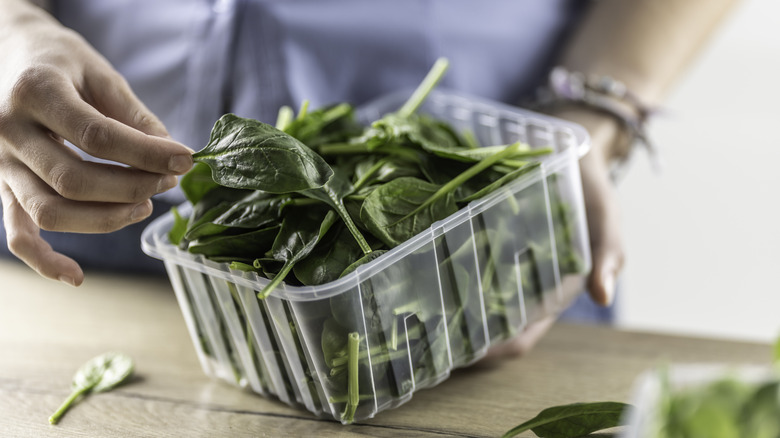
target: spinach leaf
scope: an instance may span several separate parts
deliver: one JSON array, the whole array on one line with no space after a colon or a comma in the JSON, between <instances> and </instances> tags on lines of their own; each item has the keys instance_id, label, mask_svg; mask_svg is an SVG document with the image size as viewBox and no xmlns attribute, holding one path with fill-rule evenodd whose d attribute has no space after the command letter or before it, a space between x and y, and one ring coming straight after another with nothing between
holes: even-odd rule
<instances>
[{"instance_id":1,"label":"spinach leaf","mask_svg":"<svg viewBox=\"0 0 780 438\"><path fill-rule=\"evenodd\" d=\"M297 262L307 256L319 241L336 221L337 215L331 210L323 217L315 210L307 209L303 212L298 212L286 216L271 249L271 254L274 260L284 263L281 269L274 277L271 282L258 293L258 298L265 298L281 283Z\"/></svg>"},{"instance_id":2,"label":"spinach leaf","mask_svg":"<svg viewBox=\"0 0 780 438\"><path fill-rule=\"evenodd\" d=\"M174 245L179 245L186 231L188 222L187 219L183 218L176 207L172 207L171 210L174 220L172 227L168 234L169 241Z\"/></svg>"},{"instance_id":3,"label":"spinach leaf","mask_svg":"<svg viewBox=\"0 0 780 438\"><path fill-rule=\"evenodd\" d=\"M207 192L198 203L194 205L184 236L184 240L189 241L208 236L218 234L226 230L229 227L215 222L218 218L232 207L236 201L241 199L246 196L247 191L224 187L220 186Z\"/></svg>"},{"instance_id":4,"label":"spinach leaf","mask_svg":"<svg viewBox=\"0 0 780 438\"><path fill-rule=\"evenodd\" d=\"M341 326L332 318L327 318L323 324L321 340L321 347L324 359L326 364L331 364L337 359L342 359L346 358L348 354L347 349L347 339L348 331Z\"/></svg>"},{"instance_id":5,"label":"spinach leaf","mask_svg":"<svg viewBox=\"0 0 780 438\"><path fill-rule=\"evenodd\" d=\"M304 285L319 285L338 279L343 271L363 254L345 225L337 224L328 232L323 240L313 249L309 255L298 262L294 267L293 271L297 279Z\"/></svg>"},{"instance_id":6,"label":"spinach leaf","mask_svg":"<svg viewBox=\"0 0 780 438\"><path fill-rule=\"evenodd\" d=\"M413 177L398 178L375 189L364 201L361 210L361 219L368 229L385 244L391 247L397 246L431 226L435 221L440 220L456 212L457 208L454 197L451 193L433 199L441 187Z\"/></svg>"},{"instance_id":7,"label":"spinach leaf","mask_svg":"<svg viewBox=\"0 0 780 438\"><path fill-rule=\"evenodd\" d=\"M363 188L372 184L382 183L387 182L393 179L406 176L419 177L421 172L415 165L399 157L387 156L379 158L371 156L356 164L354 171L354 191L358 191Z\"/></svg>"},{"instance_id":8,"label":"spinach leaf","mask_svg":"<svg viewBox=\"0 0 780 438\"><path fill-rule=\"evenodd\" d=\"M465 203L482 198L511 182L523 175L526 174L540 166L539 162L528 163L528 164L505 175L484 186L479 190L457 201L460 203Z\"/></svg>"},{"instance_id":9,"label":"spinach leaf","mask_svg":"<svg viewBox=\"0 0 780 438\"><path fill-rule=\"evenodd\" d=\"M203 197L207 193L213 189L221 186L212 179L211 170L207 164L203 163L195 163L192 169L180 179L180 186L187 200L196 205Z\"/></svg>"},{"instance_id":10,"label":"spinach leaf","mask_svg":"<svg viewBox=\"0 0 780 438\"><path fill-rule=\"evenodd\" d=\"M232 235L228 234L222 234L199 239L190 243L188 247L188 251L195 254L201 254L212 259L223 258L231 259L231 261L243 258L251 261L257 254L258 248L267 248L273 243L280 229L280 225L273 225L266 228L262 228L239 234Z\"/></svg>"},{"instance_id":11,"label":"spinach leaf","mask_svg":"<svg viewBox=\"0 0 780 438\"><path fill-rule=\"evenodd\" d=\"M370 253L365 255L353 263L343 270L339 277L340 278L345 276L356 270L358 267L371 262L383 254L387 252L387 250L375 250Z\"/></svg>"},{"instance_id":12,"label":"spinach leaf","mask_svg":"<svg viewBox=\"0 0 780 438\"><path fill-rule=\"evenodd\" d=\"M230 228L259 228L271 223L278 221L282 215L282 211L285 207L293 202L291 197L287 195L276 196L260 191L253 191L243 198L234 203L230 203L230 208L213 220L214 224Z\"/></svg>"},{"instance_id":13,"label":"spinach leaf","mask_svg":"<svg viewBox=\"0 0 780 438\"><path fill-rule=\"evenodd\" d=\"M440 197L448 196L460 186L470 179L474 177L494 164L515 153L520 144L515 143L506 147L501 151L483 159L469 168L447 183L442 186L428 199L417 207L418 208L409 213L405 219L418 213L429 205L437 201Z\"/></svg>"},{"instance_id":14,"label":"spinach leaf","mask_svg":"<svg viewBox=\"0 0 780 438\"><path fill-rule=\"evenodd\" d=\"M302 111L297 118L285 126L283 130L311 148L316 150L319 145L326 143L340 142L360 133L364 129L354 119L354 108L345 102L311 111Z\"/></svg>"},{"instance_id":15,"label":"spinach leaf","mask_svg":"<svg viewBox=\"0 0 780 438\"><path fill-rule=\"evenodd\" d=\"M503 438L514 437L525 431L531 430L540 437L547 438L575 438L587 435L593 432L619 426L623 417L624 412L630 405L618 402L595 402L593 403L577 403L552 407L542 410L536 417L517 426L504 434Z\"/></svg>"},{"instance_id":16,"label":"spinach leaf","mask_svg":"<svg viewBox=\"0 0 780 438\"><path fill-rule=\"evenodd\" d=\"M323 187L334 173L321 156L293 137L267 124L255 120L243 118L228 113L219 119L213 128L209 142L205 148L193 155L196 162L206 163L211 169L213 180L224 187L259 190L271 193L287 193Z\"/></svg>"},{"instance_id":17,"label":"spinach leaf","mask_svg":"<svg viewBox=\"0 0 780 438\"><path fill-rule=\"evenodd\" d=\"M374 190L366 199L361 210L361 218L368 229L388 246L396 246L431 226L435 221L443 219L457 211L453 192L462 184L499 161L515 153L520 143L515 143L473 165L446 184L438 186L416 178L398 178Z\"/></svg>"},{"instance_id":18,"label":"spinach leaf","mask_svg":"<svg viewBox=\"0 0 780 438\"><path fill-rule=\"evenodd\" d=\"M305 196L322 201L334 209L344 222L365 255L370 253L371 249L364 237L358 229L344 205L343 199L354 190L349 181L344 175L339 173L334 175L323 187L307 190L300 192Z\"/></svg>"},{"instance_id":19,"label":"spinach leaf","mask_svg":"<svg viewBox=\"0 0 780 438\"><path fill-rule=\"evenodd\" d=\"M77 399L89 393L95 393L107 391L124 382L133 372L134 364L131 358L121 353L105 353L90 360L80 367L74 376L71 386L73 392L49 419L50 424L56 424L64 414Z\"/></svg>"}]
</instances>

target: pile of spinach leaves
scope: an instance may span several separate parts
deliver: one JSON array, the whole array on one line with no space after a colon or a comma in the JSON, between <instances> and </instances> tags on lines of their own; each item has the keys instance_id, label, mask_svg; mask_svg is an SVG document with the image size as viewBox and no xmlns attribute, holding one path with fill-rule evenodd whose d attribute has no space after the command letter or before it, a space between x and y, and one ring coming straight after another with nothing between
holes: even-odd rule
<instances>
[{"instance_id":1,"label":"pile of spinach leaves","mask_svg":"<svg viewBox=\"0 0 780 438\"><path fill-rule=\"evenodd\" d=\"M280 285L320 285L339 279L460 210L470 202L490 194L540 166L537 157L551 152L550 148L534 148L520 143L481 147L448 124L416 111L447 69L447 62L440 59L404 105L367 126L357 121L354 108L345 102L310 111L305 103L296 116L290 108L282 108L275 126L229 114L217 120L206 147L194 155L196 165L179 183L193 209L186 219L174 211L176 220L168 238L181 249L229 264L231 269L256 272L270 280L249 303L234 284L201 279L215 309L233 309L242 331L234 334L219 312L214 313L238 382L246 371L236 350L247 347L263 388L286 399L301 401L298 387L308 387L310 398L327 413L336 404L345 423L371 415L376 406L393 406L408 398L415 388L437 384L453 366L463 366L480 357L492 342L512 337L522 322L517 281L521 277L523 293L538 300L549 290L553 252L563 274L582 272L582 263L570 244L574 218L555 188L555 175L548 176L549 194L517 199L510 195L490 218L479 217L435 241L441 280L432 272L420 272L419 266L430 266L430 254L414 254L395 263L353 291L322 300L303 302L282 300L272 307L268 295ZM497 243L530 238L533 229L547 229L550 209L555 217L556 249L547 242L529 242L522 253ZM272 354L259 355L258 331L249 308L259 312ZM205 355L214 355L206 332L195 319L195 329ZM284 387L274 387L266 362L277 365L284 375ZM303 375L292 376L288 346L294 346ZM372 400L361 414L361 401ZM183 277L194 275L179 267ZM462 231L468 238L453 239Z\"/></svg>"}]
</instances>

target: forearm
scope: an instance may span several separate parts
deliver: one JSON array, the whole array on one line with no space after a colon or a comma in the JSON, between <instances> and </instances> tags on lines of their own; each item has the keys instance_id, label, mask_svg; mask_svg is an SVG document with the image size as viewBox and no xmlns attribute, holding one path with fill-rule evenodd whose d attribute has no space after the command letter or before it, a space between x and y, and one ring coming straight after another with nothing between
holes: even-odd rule
<instances>
[{"instance_id":1,"label":"forearm","mask_svg":"<svg viewBox=\"0 0 780 438\"><path fill-rule=\"evenodd\" d=\"M631 91L646 102L657 102L700 49L730 9L736 4L738 0L597 0L586 14L581 26L574 33L559 63L571 70L600 75L609 75L625 83Z\"/></svg>"},{"instance_id":2,"label":"forearm","mask_svg":"<svg viewBox=\"0 0 780 438\"><path fill-rule=\"evenodd\" d=\"M698 52L730 9L736 4L738 0L596 0L586 13L579 28L575 30L558 63L570 70L598 76L610 76L624 83L639 100L650 105L656 105ZM599 166L606 168L613 158L626 156L628 143L619 136L625 134L616 118L584 106L570 105L556 108L553 113L581 124L589 130L593 141L593 153ZM635 109L626 104L624 110L630 112Z\"/></svg>"}]
</instances>

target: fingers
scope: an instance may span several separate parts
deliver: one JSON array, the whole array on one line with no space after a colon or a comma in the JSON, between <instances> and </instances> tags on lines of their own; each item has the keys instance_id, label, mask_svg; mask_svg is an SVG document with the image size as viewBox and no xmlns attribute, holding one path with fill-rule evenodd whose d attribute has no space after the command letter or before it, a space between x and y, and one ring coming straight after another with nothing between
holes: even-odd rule
<instances>
[{"instance_id":1,"label":"fingers","mask_svg":"<svg viewBox=\"0 0 780 438\"><path fill-rule=\"evenodd\" d=\"M111 69L104 68L95 70L86 76L85 81L86 94L90 97L86 100L93 105L100 113L147 134L160 137L170 137L164 125L136 96L132 91L126 80L120 75Z\"/></svg>"},{"instance_id":2,"label":"fingers","mask_svg":"<svg viewBox=\"0 0 780 438\"><path fill-rule=\"evenodd\" d=\"M32 118L92 156L122 163L144 171L165 174L183 174L192 167L191 150L173 140L148 134L103 114L84 100L74 86L62 75L47 68L39 68L26 70L15 83L13 103L16 108L29 114ZM144 108L131 108L133 102L126 102L128 109L121 111L117 108L122 104L116 101L124 91L114 91L109 87L108 93L114 97L104 97L102 93L107 90L90 90L86 97L100 103L119 118L127 119L149 132L163 132L159 122Z\"/></svg>"},{"instance_id":3,"label":"fingers","mask_svg":"<svg viewBox=\"0 0 780 438\"><path fill-rule=\"evenodd\" d=\"M77 263L72 259L54 251L49 244L40 237L39 229L17 201L11 189L4 183L0 181L0 200L2 200L4 225L6 231L8 248L13 254L41 275L48 278L58 280L76 287L83 282L84 276L83 272Z\"/></svg>"},{"instance_id":4,"label":"fingers","mask_svg":"<svg viewBox=\"0 0 780 438\"><path fill-rule=\"evenodd\" d=\"M88 233L105 233L118 230L130 224L138 222L149 216L152 211L152 205L149 199L136 203L81 202L63 198L23 166L15 163L8 163L3 170L7 186L30 219L38 228L50 231Z\"/></svg>"},{"instance_id":5,"label":"fingers","mask_svg":"<svg viewBox=\"0 0 780 438\"><path fill-rule=\"evenodd\" d=\"M609 305L614 299L616 280L623 266L625 258L623 247L619 207L615 190L609 178L605 163L600 157L590 154L582 158L580 165L582 173L583 190L587 209L587 216L590 233L592 260L592 271L588 281L588 290L593 300L597 303L603 305Z\"/></svg>"},{"instance_id":6,"label":"fingers","mask_svg":"<svg viewBox=\"0 0 780 438\"><path fill-rule=\"evenodd\" d=\"M170 189L177 185L177 178L173 175L165 175L147 172L136 169L100 163L85 161L67 147L41 132L37 132L33 126L21 129L24 135L17 135L12 132L5 134L15 146L17 158L62 197L76 201L112 202L123 203L137 203Z\"/></svg>"}]
</instances>

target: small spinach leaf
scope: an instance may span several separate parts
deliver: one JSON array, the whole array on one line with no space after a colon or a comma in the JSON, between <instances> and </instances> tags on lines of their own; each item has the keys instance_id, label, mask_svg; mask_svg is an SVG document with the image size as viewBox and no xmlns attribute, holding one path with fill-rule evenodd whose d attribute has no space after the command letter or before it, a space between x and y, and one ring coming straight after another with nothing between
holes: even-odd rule
<instances>
[{"instance_id":1,"label":"small spinach leaf","mask_svg":"<svg viewBox=\"0 0 780 438\"><path fill-rule=\"evenodd\" d=\"M131 358L121 353L105 353L90 360L80 367L72 379L72 392L66 400L49 419L50 424L56 424L62 416L77 399L87 394L107 391L124 382L133 372L134 364Z\"/></svg>"}]
</instances>

